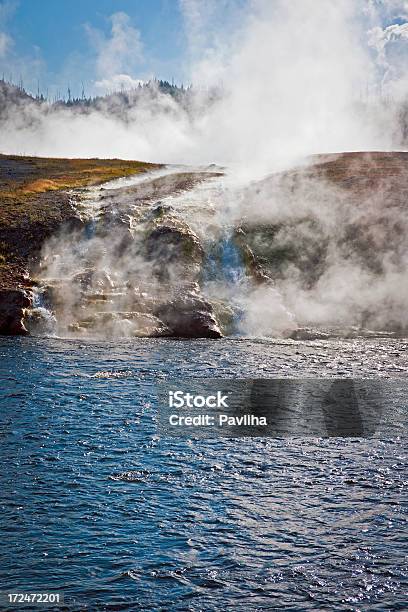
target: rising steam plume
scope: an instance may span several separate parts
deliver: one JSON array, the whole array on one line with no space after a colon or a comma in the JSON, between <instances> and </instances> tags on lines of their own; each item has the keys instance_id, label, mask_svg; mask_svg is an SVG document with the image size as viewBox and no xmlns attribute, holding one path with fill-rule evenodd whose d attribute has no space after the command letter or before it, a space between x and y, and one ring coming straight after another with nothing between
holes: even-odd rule
<instances>
[{"instance_id":1,"label":"rising steam plume","mask_svg":"<svg viewBox=\"0 0 408 612\"><path fill-rule=\"evenodd\" d=\"M229 296L246 307L247 334L269 333L256 327L256 322L271 313L275 322L281 314L280 332L296 324L372 326L377 329L406 328L405 295L399 287L405 286L406 253L399 237L405 226L403 204L396 206L383 203L389 198L389 186L376 183L376 196L367 189L356 202L346 196L346 192L324 176L303 171L310 163L310 155L358 151L389 151L406 148L405 89L406 25L407 16L404 3L342 0L330 3L320 0L269 1L257 0L237 9L236 27L204 49L193 49L190 80L197 85L184 103L156 89L139 98L136 104L120 113L120 96L108 96L103 104L85 110L34 104L23 99L11 114L3 113L2 150L8 153L92 157L120 157L175 164L203 165L214 163L228 167L228 183L212 193L208 203L218 212L214 217L223 230L240 227L252 242L252 250L265 254L265 244L272 240L276 252L297 252L281 265L269 265L275 284L274 293L264 288ZM192 39L207 42L199 33L205 27L203 3L185 0L181 3L188 27L195 33ZM349 244L368 239L373 253L377 248L376 266L354 248L348 251ZM296 167L296 187L288 181L278 184L272 176ZM141 270L146 263L134 256L134 271ZM364 161L376 171L376 160L368 156ZM272 229L270 233L254 231L256 225ZM108 261L105 267L114 269L119 262ZM388 228L381 236L381 223ZM208 97L208 88L218 93ZM229 293L219 286L215 291ZM204 198L200 190L194 196Z\"/></svg>"},{"instance_id":2,"label":"rising steam plume","mask_svg":"<svg viewBox=\"0 0 408 612\"><path fill-rule=\"evenodd\" d=\"M237 16L234 30L207 43L213 46L195 51L188 79L195 87L188 101L188 108L170 96L157 91L140 98L135 106L120 114L120 99L110 96L95 109L91 108L85 113L74 109L30 104L23 100L2 122L2 152L51 156L115 157L188 164L216 163L240 166L240 174L258 175L287 166L312 153L352 150L387 150L401 146L402 138L398 131L397 119L406 75L400 65L405 53L403 29L391 32L380 27L380 13L389 3L342 0L331 4L320 0L296 0L292 2L258 0L250 3ZM181 4L192 39L205 42L206 14L216 10L217 3L184 0ZM99 70L109 65L109 52L121 45L99 41ZM207 90L216 87L220 95L209 103ZM126 29L126 42L132 34ZM401 2L400 21L404 12ZM222 10L215 17L222 18Z\"/></svg>"}]
</instances>

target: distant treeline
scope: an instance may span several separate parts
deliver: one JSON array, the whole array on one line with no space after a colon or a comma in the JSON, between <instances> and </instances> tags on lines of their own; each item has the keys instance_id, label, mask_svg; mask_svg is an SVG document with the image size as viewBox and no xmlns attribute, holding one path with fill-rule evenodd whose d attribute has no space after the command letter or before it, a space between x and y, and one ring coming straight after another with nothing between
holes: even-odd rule
<instances>
[{"instance_id":1,"label":"distant treeline","mask_svg":"<svg viewBox=\"0 0 408 612\"><path fill-rule=\"evenodd\" d=\"M16 97L36 101L42 103L46 102L57 105L70 106L98 106L98 104L109 97L114 96L121 98L124 104L129 104L137 97L146 93L151 93L158 92L167 94L178 100L184 97L194 89L192 85L185 87L184 84L177 85L166 80L154 79L147 81L138 83L138 85L132 88L122 88L116 91L108 92L107 94L96 96L86 96L84 86L80 96L74 96L70 87L68 85L65 94L58 91L53 96L49 96L48 91L44 92L40 91L39 87L35 95L29 93L24 87L22 80L17 83L13 82L11 76L8 80L3 76L0 80L0 92L4 94L7 93L9 97Z\"/></svg>"},{"instance_id":2,"label":"distant treeline","mask_svg":"<svg viewBox=\"0 0 408 612\"><path fill-rule=\"evenodd\" d=\"M134 109L146 107L152 112L171 112L175 109L180 109L190 116L204 112L225 94L223 86L208 88L201 88L194 85L177 85L172 82L155 78L144 82L140 82L133 88L121 88L103 95L87 96L83 86L80 96L74 96L69 85L64 94L58 91L52 97L48 95L48 91L42 92L38 86L36 94L28 93L21 80L15 84L10 76L7 80L4 75L0 80L0 122L12 118L19 118L20 123L29 123L33 117L32 111L39 109L46 114L63 109L72 109L79 113L87 114L96 111L115 116L124 121L131 120ZM368 88L366 93L362 91L357 92L354 104L357 115L386 123L393 126L393 140L396 147L408 147L408 98L397 101L388 96L380 95L369 95ZM20 112L24 106L24 112Z\"/></svg>"}]
</instances>

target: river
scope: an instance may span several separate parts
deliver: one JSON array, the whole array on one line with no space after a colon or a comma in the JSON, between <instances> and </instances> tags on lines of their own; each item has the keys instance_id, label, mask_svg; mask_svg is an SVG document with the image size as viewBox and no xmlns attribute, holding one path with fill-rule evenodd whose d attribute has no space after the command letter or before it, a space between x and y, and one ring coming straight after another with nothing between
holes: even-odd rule
<instances>
[{"instance_id":1,"label":"river","mask_svg":"<svg viewBox=\"0 0 408 612\"><path fill-rule=\"evenodd\" d=\"M196 377L235 378L354 376L405 380L408 366L404 341L390 339L319 341L224 339L218 341L149 339L98 342L52 338L4 338L0 338L0 371L1 439L0 452L2 561L0 567L2 590L14 591L63 591L66 610L335 610L404 610L407 602L406 533L406 483L408 479L405 436L364 439L319 438L185 439L158 437L156 380Z\"/></svg>"}]
</instances>

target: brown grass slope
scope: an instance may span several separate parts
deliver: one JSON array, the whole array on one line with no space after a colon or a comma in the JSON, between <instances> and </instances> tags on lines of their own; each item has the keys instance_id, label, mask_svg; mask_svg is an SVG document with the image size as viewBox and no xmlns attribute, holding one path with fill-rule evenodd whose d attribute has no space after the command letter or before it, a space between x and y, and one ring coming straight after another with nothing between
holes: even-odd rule
<instances>
[{"instance_id":1,"label":"brown grass slope","mask_svg":"<svg viewBox=\"0 0 408 612\"><path fill-rule=\"evenodd\" d=\"M138 161L127 161L116 159L75 159L27 157L0 155L0 288L26 286L29 282L26 274L29 261L36 258L45 239L57 230L60 225L74 219L71 197L66 191L100 184L113 179L159 168L159 164L151 164Z\"/></svg>"}]
</instances>

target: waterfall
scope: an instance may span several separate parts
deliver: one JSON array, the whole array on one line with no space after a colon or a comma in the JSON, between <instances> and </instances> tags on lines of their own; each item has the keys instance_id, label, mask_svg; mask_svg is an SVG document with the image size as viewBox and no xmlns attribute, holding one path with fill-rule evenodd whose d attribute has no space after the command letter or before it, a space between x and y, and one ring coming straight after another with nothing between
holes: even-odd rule
<instances>
[{"instance_id":1,"label":"waterfall","mask_svg":"<svg viewBox=\"0 0 408 612\"><path fill-rule=\"evenodd\" d=\"M242 284L246 278L246 273L242 255L233 238L232 230L225 230L224 234L221 238L213 240L207 242L205 250L205 259L203 267L203 279L205 283L219 282L228 285Z\"/></svg>"},{"instance_id":2,"label":"waterfall","mask_svg":"<svg viewBox=\"0 0 408 612\"><path fill-rule=\"evenodd\" d=\"M228 335L241 335L241 323L244 316L244 306L242 300L242 296L247 293L249 280L247 274L242 253L234 238L233 228L225 227L220 237L208 242L205 246L205 256L203 264L202 280L204 291L219 310L223 308L227 316L224 327ZM221 318L223 313L218 313Z\"/></svg>"},{"instance_id":3,"label":"waterfall","mask_svg":"<svg viewBox=\"0 0 408 612\"><path fill-rule=\"evenodd\" d=\"M227 335L244 336L285 336L290 334L296 327L293 315L284 307L282 296L271 283L257 283L246 264L245 255L240 245L233 227L224 226L220 237L206 244L206 252L203 268L203 285L205 293L214 305L220 320L224 321L223 330Z\"/></svg>"},{"instance_id":4,"label":"waterfall","mask_svg":"<svg viewBox=\"0 0 408 612\"><path fill-rule=\"evenodd\" d=\"M236 244L233 238L232 232L230 229L221 240L220 245L220 255L221 273L224 279L229 283L235 285L237 284L242 285L247 280L245 267L241 251Z\"/></svg>"},{"instance_id":5,"label":"waterfall","mask_svg":"<svg viewBox=\"0 0 408 612\"><path fill-rule=\"evenodd\" d=\"M39 286L33 287L32 295L33 297L32 302L32 306L27 315L26 325L32 335L52 335L55 333L57 321L45 297L45 289Z\"/></svg>"},{"instance_id":6,"label":"waterfall","mask_svg":"<svg viewBox=\"0 0 408 612\"><path fill-rule=\"evenodd\" d=\"M96 228L96 217L92 217L85 225L84 231L85 237L88 241L89 240L93 238L95 234Z\"/></svg>"}]
</instances>

